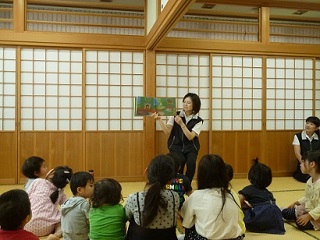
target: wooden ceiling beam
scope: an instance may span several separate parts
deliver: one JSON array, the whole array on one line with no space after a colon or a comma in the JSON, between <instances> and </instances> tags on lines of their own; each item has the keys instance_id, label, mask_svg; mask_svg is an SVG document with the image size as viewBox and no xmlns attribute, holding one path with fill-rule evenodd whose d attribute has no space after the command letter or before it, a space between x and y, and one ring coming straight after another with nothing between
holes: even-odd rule
<instances>
[{"instance_id":1,"label":"wooden ceiling beam","mask_svg":"<svg viewBox=\"0 0 320 240\"><path fill-rule=\"evenodd\" d=\"M35 5L53 6L66 7L90 8L99 9L117 10L126 11L134 11L143 12L144 10L144 6L117 4L115 4L111 2L90 2L68 1L62 1L42 0L28 0L28 4Z\"/></svg>"},{"instance_id":2,"label":"wooden ceiling beam","mask_svg":"<svg viewBox=\"0 0 320 240\"><path fill-rule=\"evenodd\" d=\"M169 0L157 19L150 31L146 37L146 49L151 50L155 49L162 40L185 14L191 6L196 0Z\"/></svg>"},{"instance_id":3,"label":"wooden ceiling beam","mask_svg":"<svg viewBox=\"0 0 320 240\"><path fill-rule=\"evenodd\" d=\"M262 0L244 0L240 1L234 0L196 0L196 3L205 4L227 4L238 5L247 6L264 7L285 8L290 9L305 10L320 11L320 3L311 2L305 1L297 2L299 1L290 1L268 0L270 1Z\"/></svg>"}]
</instances>

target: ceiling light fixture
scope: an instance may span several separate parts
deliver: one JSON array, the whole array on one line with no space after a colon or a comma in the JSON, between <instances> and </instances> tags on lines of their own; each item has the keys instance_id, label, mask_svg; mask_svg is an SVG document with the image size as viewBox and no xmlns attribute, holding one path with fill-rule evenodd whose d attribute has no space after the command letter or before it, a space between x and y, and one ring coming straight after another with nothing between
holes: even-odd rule
<instances>
[{"instance_id":1,"label":"ceiling light fixture","mask_svg":"<svg viewBox=\"0 0 320 240\"><path fill-rule=\"evenodd\" d=\"M215 7L217 5L213 4L204 4L200 7L206 9L211 9Z\"/></svg>"},{"instance_id":2,"label":"ceiling light fixture","mask_svg":"<svg viewBox=\"0 0 320 240\"><path fill-rule=\"evenodd\" d=\"M296 11L292 14L298 15L302 15L308 12L309 11L303 10L298 10Z\"/></svg>"}]
</instances>

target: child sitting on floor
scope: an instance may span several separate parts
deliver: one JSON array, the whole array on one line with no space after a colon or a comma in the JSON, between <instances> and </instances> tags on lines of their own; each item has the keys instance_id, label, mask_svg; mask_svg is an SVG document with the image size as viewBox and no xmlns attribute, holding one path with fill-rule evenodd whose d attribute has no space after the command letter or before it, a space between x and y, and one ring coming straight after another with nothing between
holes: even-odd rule
<instances>
[{"instance_id":1,"label":"child sitting on floor","mask_svg":"<svg viewBox=\"0 0 320 240\"><path fill-rule=\"evenodd\" d=\"M65 186L69 183L72 175L72 169L66 166L60 166L51 170L48 174L46 179L38 178L32 182L30 186L27 191L31 202L32 218L30 222L26 224L25 229L32 232L38 236L45 236L49 235L47 239L50 240L57 240L62 237L61 226L61 220L60 205L65 202L67 198L63 190Z\"/></svg>"},{"instance_id":2,"label":"child sitting on floor","mask_svg":"<svg viewBox=\"0 0 320 240\"><path fill-rule=\"evenodd\" d=\"M123 199L121 191L122 189L120 183L113 179L109 178L105 178L97 182L94 187L94 193L92 199L92 207L89 213L90 229L90 234L89 232L90 239L101 239L124 240L126 235L126 227L125 225L127 220L124 208L120 203Z\"/></svg>"},{"instance_id":3,"label":"child sitting on floor","mask_svg":"<svg viewBox=\"0 0 320 240\"><path fill-rule=\"evenodd\" d=\"M271 184L272 180L272 173L270 167L266 166L265 164L259 163L257 157L253 162L248 174L248 179L251 184L245 187L239 192L239 196L242 208L245 216L244 220L246 227L246 229L252 232L266 233L279 234L285 234L284 223L282 218L281 211L277 205L276 206L276 201L271 192L266 188Z\"/></svg>"},{"instance_id":4,"label":"child sitting on floor","mask_svg":"<svg viewBox=\"0 0 320 240\"><path fill-rule=\"evenodd\" d=\"M181 162L177 155L174 152L166 154L173 159L174 165L174 171L175 175L173 179L166 185L166 189L171 190L172 190L178 193L180 197L180 204L179 208L180 210L185 200L184 194L185 196L185 193L189 197L192 192L192 187L190 181L188 177L180 173L179 173L181 166Z\"/></svg>"},{"instance_id":5,"label":"child sitting on floor","mask_svg":"<svg viewBox=\"0 0 320 240\"><path fill-rule=\"evenodd\" d=\"M31 218L30 201L27 193L23 190L17 189L7 191L0 196L0 227L1 225L0 234L0 240L16 240L20 239L27 240L39 240L39 238L32 233L27 231L23 229L25 225Z\"/></svg>"},{"instance_id":6,"label":"child sitting on floor","mask_svg":"<svg viewBox=\"0 0 320 240\"><path fill-rule=\"evenodd\" d=\"M22 166L22 172L24 176L28 178L26 183L24 187L26 191L34 180L37 178L45 178L47 174L48 170L48 169L45 164L45 160L40 157L36 156L31 156L25 160Z\"/></svg>"},{"instance_id":7,"label":"child sitting on floor","mask_svg":"<svg viewBox=\"0 0 320 240\"><path fill-rule=\"evenodd\" d=\"M73 197L69 198L61 207L61 226L64 240L71 240L75 239L80 240L88 240L89 228L89 217L90 203L85 199L89 199L92 197L94 188L94 180L93 175L88 172L76 172L71 178L70 183L70 187Z\"/></svg>"},{"instance_id":8,"label":"child sitting on floor","mask_svg":"<svg viewBox=\"0 0 320 240\"><path fill-rule=\"evenodd\" d=\"M301 159L302 161L300 165L302 174L308 174L311 176L308 180L306 184L305 193L303 197L293 203L287 208L282 210L282 215L284 219L289 220L295 220L297 227L301 230L309 230L313 229L316 230L320 230L320 199L319 195L320 191L320 152L319 150L312 152L311 151L304 153Z\"/></svg>"}]
</instances>

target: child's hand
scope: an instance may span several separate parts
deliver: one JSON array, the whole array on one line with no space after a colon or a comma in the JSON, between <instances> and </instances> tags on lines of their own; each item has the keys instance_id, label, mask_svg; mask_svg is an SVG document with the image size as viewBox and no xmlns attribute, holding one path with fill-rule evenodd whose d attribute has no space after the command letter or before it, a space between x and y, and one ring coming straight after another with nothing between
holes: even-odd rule
<instances>
[{"instance_id":1,"label":"child's hand","mask_svg":"<svg viewBox=\"0 0 320 240\"><path fill-rule=\"evenodd\" d=\"M297 218L296 222L301 225L304 226L312 219L311 215L309 213L305 213L307 214L302 215Z\"/></svg>"},{"instance_id":2,"label":"child's hand","mask_svg":"<svg viewBox=\"0 0 320 240\"><path fill-rule=\"evenodd\" d=\"M297 201L288 206L288 208L293 208L297 205L299 205L301 204Z\"/></svg>"}]
</instances>

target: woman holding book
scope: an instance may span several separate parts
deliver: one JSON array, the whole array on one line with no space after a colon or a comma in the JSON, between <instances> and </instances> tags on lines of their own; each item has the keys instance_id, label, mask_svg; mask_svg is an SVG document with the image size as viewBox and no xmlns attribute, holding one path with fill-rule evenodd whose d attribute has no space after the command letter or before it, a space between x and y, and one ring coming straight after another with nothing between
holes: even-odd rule
<instances>
[{"instance_id":1,"label":"woman holding book","mask_svg":"<svg viewBox=\"0 0 320 240\"><path fill-rule=\"evenodd\" d=\"M167 143L169 151L173 153L179 157L181 161L181 166L180 173L184 174L183 173L185 164L187 167L185 175L189 178L191 183L194 176L196 167L196 162L198 154L200 147L200 143L198 138L202 128L203 120L197 115L200 110L201 105L201 101L198 95L194 93L187 93L183 99L183 110L177 112L176 116L171 116L166 124L163 120L161 116L156 112L151 115L155 119L159 120L160 125L165 134L169 135L168 141Z\"/></svg>"}]
</instances>

